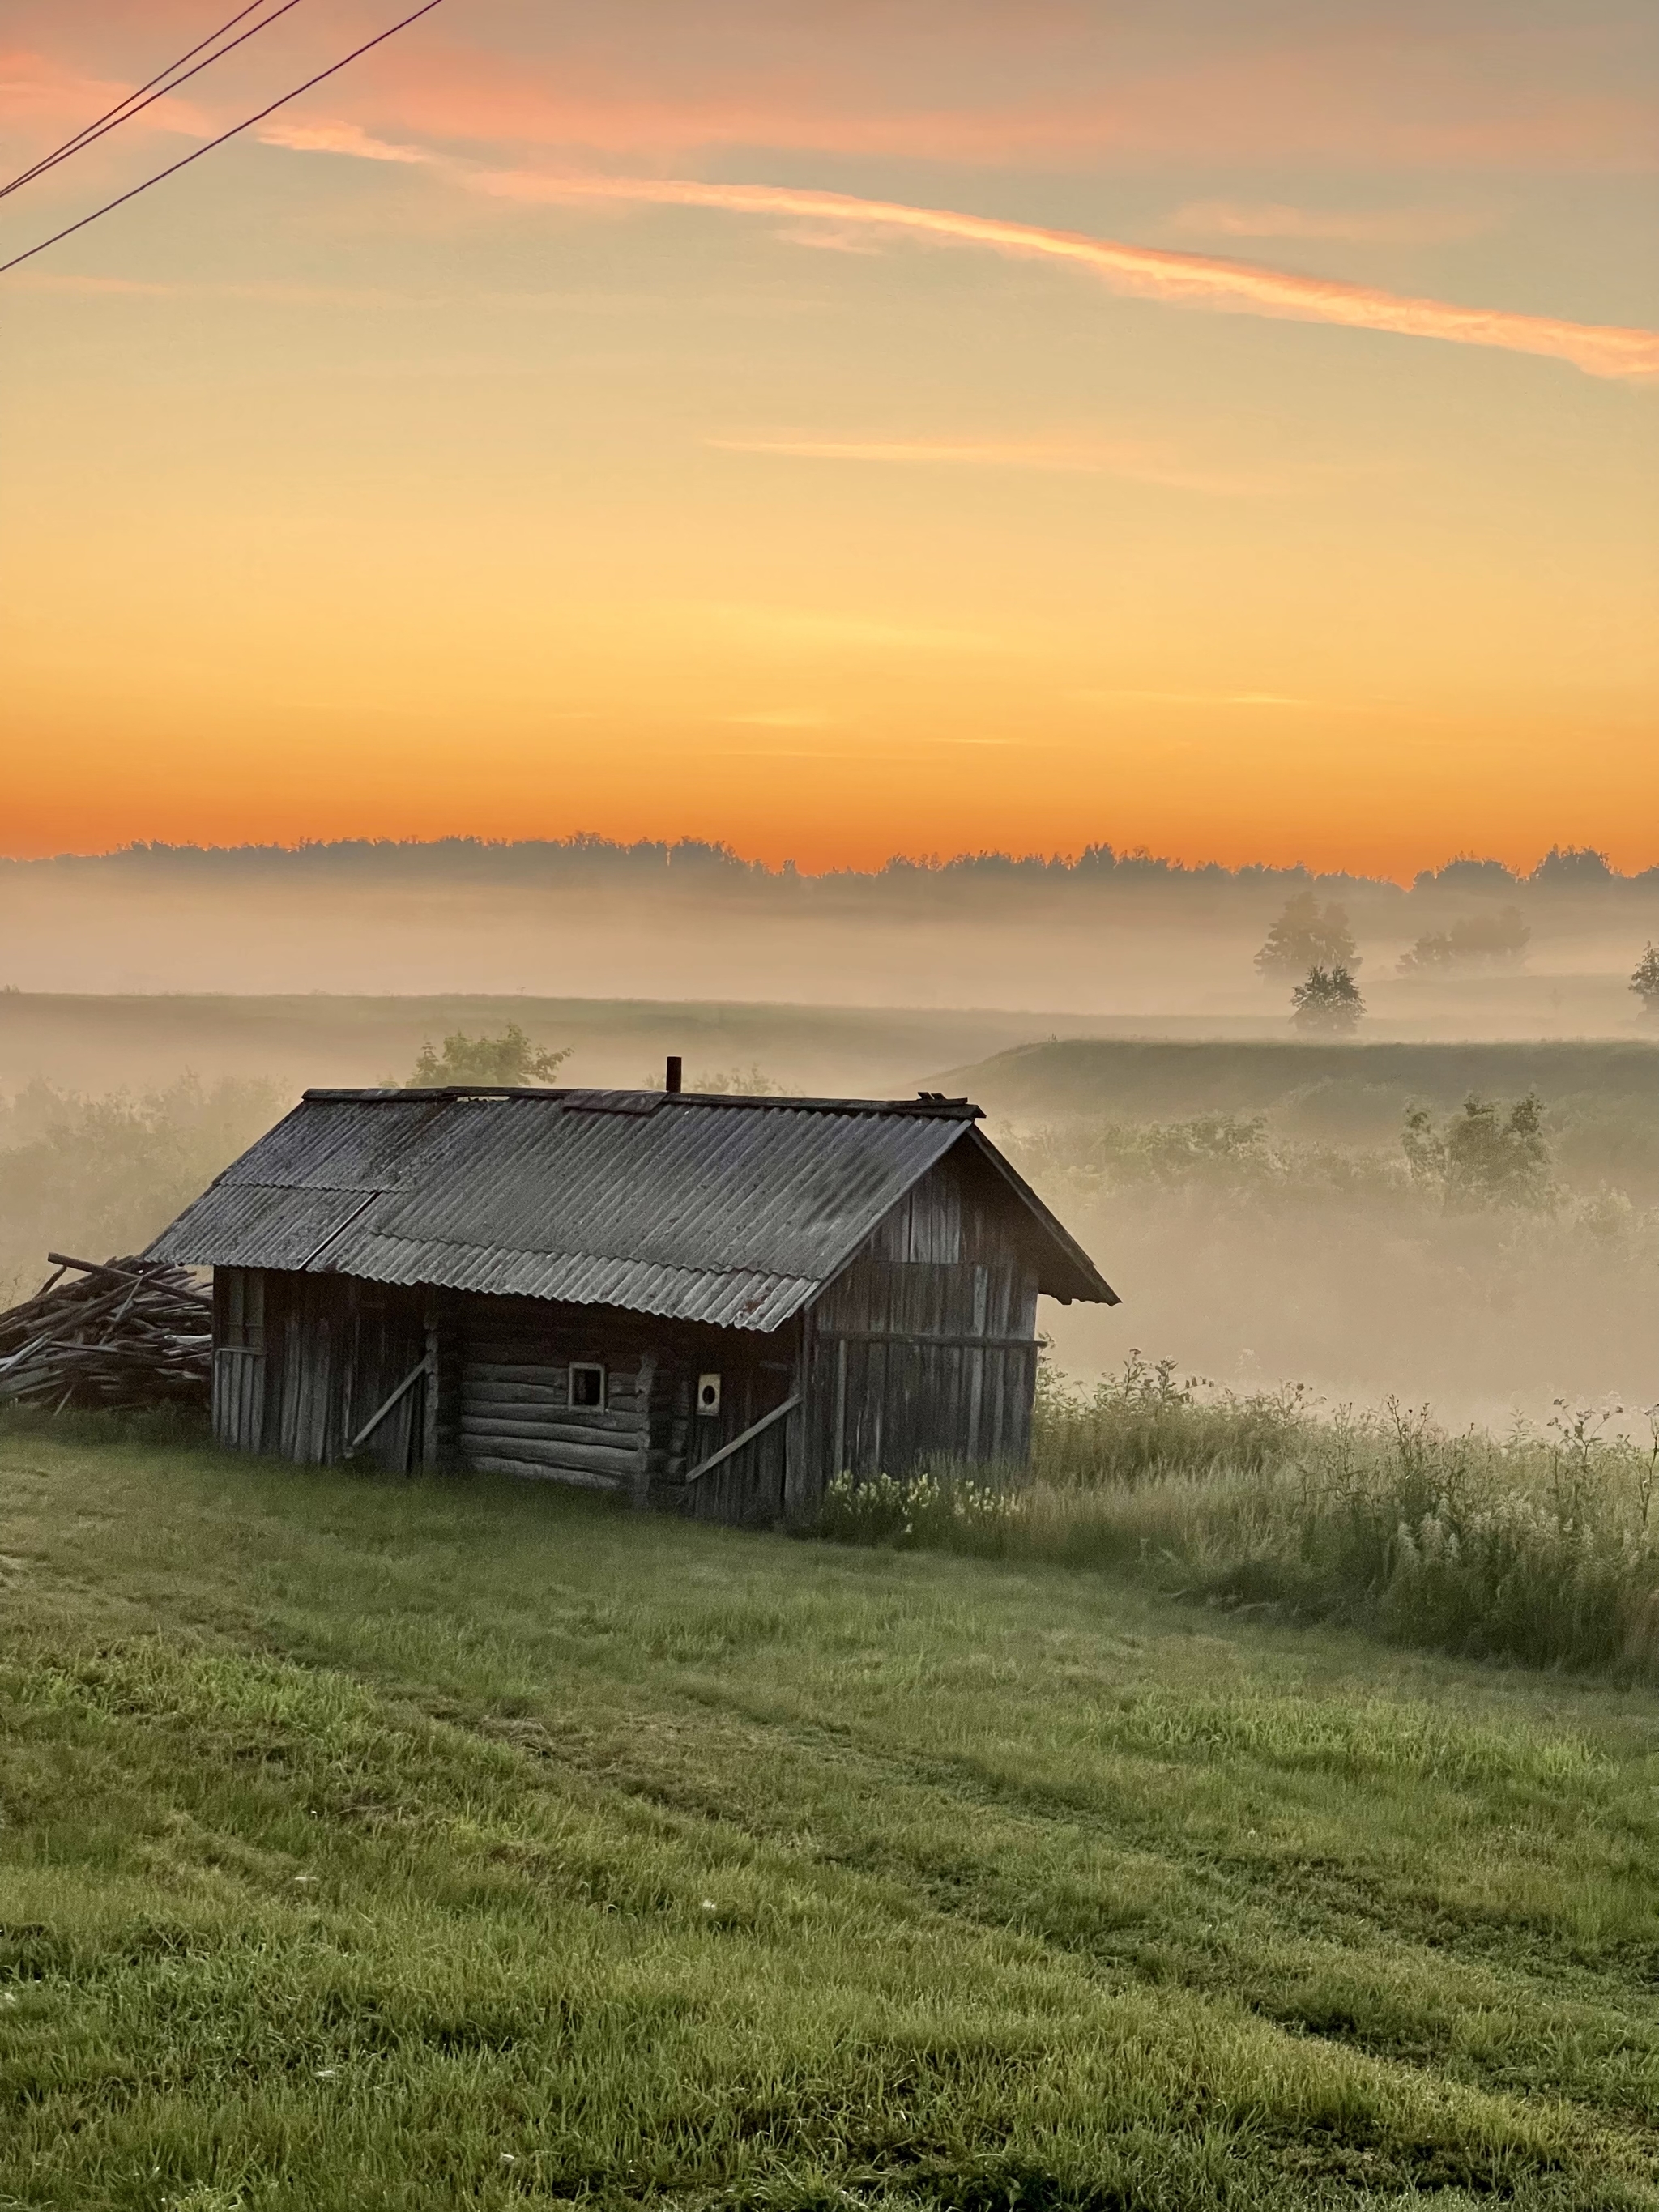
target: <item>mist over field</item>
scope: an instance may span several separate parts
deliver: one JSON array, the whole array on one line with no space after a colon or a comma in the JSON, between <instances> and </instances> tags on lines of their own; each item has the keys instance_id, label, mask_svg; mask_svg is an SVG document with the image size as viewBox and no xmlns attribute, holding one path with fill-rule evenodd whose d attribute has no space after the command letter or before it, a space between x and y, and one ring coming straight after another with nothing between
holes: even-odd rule
<instances>
[{"instance_id":1,"label":"mist over field","mask_svg":"<svg viewBox=\"0 0 1659 2212\"><path fill-rule=\"evenodd\" d=\"M1115 1041L1034 1045L961 1073L991 1114L991 1133L1105 1267L1126 1303L1120 1310L1049 1308L1044 1322L1057 1361L1072 1375L1091 1378L1123 1358L1126 1343L1237 1390L1300 1382L1332 1403L1430 1402L1442 1419L1504 1429L1516 1416L1547 1421L1557 1399L1623 1409L1614 1425L1659 1399L1659 1046L1650 1043L1136 1043ZM1541 1101L1541 1130L1531 1152L1511 1127L1518 1103ZM1428 1146L1407 1145L1413 1110L1425 1116Z\"/></svg>"},{"instance_id":2,"label":"mist over field","mask_svg":"<svg viewBox=\"0 0 1659 2212\"><path fill-rule=\"evenodd\" d=\"M1645 939L1659 933L1659 870L1623 878L1595 854L1558 849L1523 879L1492 861L1455 862L1413 884L1264 868L1192 868L1092 846L1074 860L984 854L811 876L744 861L721 847L571 841L560 844L346 844L222 850L142 847L100 857L0 862L0 981L30 992L531 994L560 999L744 1000L818 1006L1000 1009L1163 1023L1279 1026L1288 1008L1284 988L1262 983L1251 959L1287 897L1306 890L1343 907L1357 943L1373 1035L1465 1036L1629 1034L1637 1013L1625 981ZM1399 972L1414 945L1513 913L1528 936L1519 957L1455 957L1430 971Z\"/></svg>"},{"instance_id":3,"label":"mist over field","mask_svg":"<svg viewBox=\"0 0 1659 2212\"><path fill-rule=\"evenodd\" d=\"M1449 1420L1544 1419L1556 1398L1636 1408L1659 1400L1659 1035L1628 985L1633 964L1659 930L1659 870L1625 878L1592 854L1558 850L1524 878L1491 862L1459 862L1401 885L1285 870L1188 869L1096 848L1073 862L989 856L808 878L700 845L620 847L580 838L562 845L353 845L219 852L149 848L100 857L0 865L0 1284L29 1289L50 1248L96 1258L138 1248L307 1085L406 1081L424 1044L520 1028L536 1047L568 1052L559 1081L631 1087L658 1079L665 1052L683 1054L689 1086L881 1097L942 1087L980 1100L994 1134L1095 1256L1125 1299L1119 1310L1044 1310L1056 1362L1084 1382L1118 1366L1132 1348L1237 1389L1303 1384L1334 1402L1430 1401ZM1286 974L1258 972L1257 954L1290 901L1348 931L1366 1012L1352 1038L1317 1042L1291 1029ZM1538 1161L1511 1187L1434 1180L1402 1144L1413 1109L1441 1142L1475 1097L1502 1117L1530 1095L1541 1102Z\"/></svg>"}]
</instances>

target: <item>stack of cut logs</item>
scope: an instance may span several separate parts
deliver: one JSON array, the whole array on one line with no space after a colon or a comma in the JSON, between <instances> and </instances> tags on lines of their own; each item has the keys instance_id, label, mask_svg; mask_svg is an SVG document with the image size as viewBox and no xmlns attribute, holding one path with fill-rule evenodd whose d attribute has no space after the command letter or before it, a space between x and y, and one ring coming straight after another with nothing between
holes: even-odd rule
<instances>
[{"instance_id":1,"label":"stack of cut logs","mask_svg":"<svg viewBox=\"0 0 1659 2212\"><path fill-rule=\"evenodd\" d=\"M210 1395L212 1356L211 1296L181 1267L130 1257L94 1264L54 1253L47 1256L57 1271L34 1297L0 1316L0 1402L127 1410L171 1403L204 1406Z\"/></svg>"}]
</instances>

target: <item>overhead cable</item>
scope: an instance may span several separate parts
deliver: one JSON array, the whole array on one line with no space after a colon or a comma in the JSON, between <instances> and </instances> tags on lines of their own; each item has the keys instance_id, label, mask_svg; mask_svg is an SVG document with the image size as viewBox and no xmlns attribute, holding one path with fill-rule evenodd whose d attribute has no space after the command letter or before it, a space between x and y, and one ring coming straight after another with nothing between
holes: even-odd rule
<instances>
[{"instance_id":1,"label":"overhead cable","mask_svg":"<svg viewBox=\"0 0 1659 2212\"><path fill-rule=\"evenodd\" d=\"M286 0L273 13L186 72L184 65L220 40L246 17L269 4L269 0L253 0L227 22L65 142L0 187L2 198L68 159L170 93L298 4L298 0Z\"/></svg>"},{"instance_id":2,"label":"overhead cable","mask_svg":"<svg viewBox=\"0 0 1659 2212\"><path fill-rule=\"evenodd\" d=\"M86 228L260 122L283 106L335 75L364 54L389 40L442 3L442 0L424 0L424 4L265 106L73 223L0 264L1 276Z\"/></svg>"}]
</instances>

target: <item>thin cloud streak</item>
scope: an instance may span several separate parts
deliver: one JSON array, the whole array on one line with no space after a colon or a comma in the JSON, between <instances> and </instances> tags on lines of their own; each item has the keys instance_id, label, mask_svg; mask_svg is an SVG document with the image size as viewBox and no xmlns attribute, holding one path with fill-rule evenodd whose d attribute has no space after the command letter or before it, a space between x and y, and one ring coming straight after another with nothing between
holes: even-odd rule
<instances>
[{"instance_id":1,"label":"thin cloud streak","mask_svg":"<svg viewBox=\"0 0 1659 2212\"><path fill-rule=\"evenodd\" d=\"M309 124L300 121L273 122L258 133L264 144L293 151L331 153L386 163L430 166L432 157L422 149L374 137L360 125L343 119Z\"/></svg>"},{"instance_id":2,"label":"thin cloud streak","mask_svg":"<svg viewBox=\"0 0 1659 2212\"><path fill-rule=\"evenodd\" d=\"M1071 695L1079 703L1113 704L1126 701L1185 706L1315 708L1322 702L1292 696L1259 692L1220 693L1172 691L1129 689L1103 691L1085 690Z\"/></svg>"},{"instance_id":3,"label":"thin cloud streak","mask_svg":"<svg viewBox=\"0 0 1659 2212\"><path fill-rule=\"evenodd\" d=\"M677 206L895 231L945 243L977 246L1011 258L1056 260L1085 270L1118 293L1169 304L1414 337L1561 359L1595 377L1631 380L1659 378L1659 331L1572 321L1396 294L1379 288L1300 275L1253 264L1142 246L1084 234L948 210L883 201L816 189L611 175L553 176L537 171L481 169L428 151L369 138L354 125L315 127L305 149L385 161L416 161L489 198L523 204Z\"/></svg>"},{"instance_id":4,"label":"thin cloud streak","mask_svg":"<svg viewBox=\"0 0 1659 2212\"><path fill-rule=\"evenodd\" d=\"M1252 496L1271 493L1279 487L1262 481L1209 474L1185 467L1152 449L1128 445L1051 446L1012 442L872 441L727 436L707 438L705 445L714 450L766 457L884 465L1026 470L1072 474L1105 475L1158 486L1223 496Z\"/></svg>"},{"instance_id":5,"label":"thin cloud streak","mask_svg":"<svg viewBox=\"0 0 1659 2212\"><path fill-rule=\"evenodd\" d=\"M1120 293L1169 303L1430 338L1563 359L1593 376L1624 380L1659 377L1659 331L1574 322L1398 295L1376 288L1300 276L1258 265L1134 246L1090 235L955 211L866 199L828 191L666 179L545 177L526 172L475 172L473 188L504 198L554 203L625 202L863 223L951 242L978 246L1012 258L1060 260L1085 268Z\"/></svg>"},{"instance_id":6,"label":"thin cloud streak","mask_svg":"<svg viewBox=\"0 0 1659 2212\"><path fill-rule=\"evenodd\" d=\"M1364 243L1432 244L1466 240L1483 235L1496 227L1496 216L1479 210L1425 207L1375 210L1311 210L1283 204L1242 204L1209 200L1183 206L1167 219L1169 229L1195 235L1262 239L1294 239Z\"/></svg>"}]
</instances>

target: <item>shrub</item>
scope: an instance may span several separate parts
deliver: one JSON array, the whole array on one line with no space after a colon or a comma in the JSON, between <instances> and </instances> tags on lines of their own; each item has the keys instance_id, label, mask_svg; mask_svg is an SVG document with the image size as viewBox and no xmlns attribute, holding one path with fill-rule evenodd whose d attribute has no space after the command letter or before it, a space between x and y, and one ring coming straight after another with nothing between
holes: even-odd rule
<instances>
[{"instance_id":1,"label":"shrub","mask_svg":"<svg viewBox=\"0 0 1659 2212\"><path fill-rule=\"evenodd\" d=\"M470 1085L510 1086L550 1084L575 1048L556 1050L536 1046L517 1024L509 1024L499 1036L470 1037L459 1030L445 1037L441 1054L428 1039L421 1048L414 1071L403 1087L429 1088Z\"/></svg>"},{"instance_id":2,"label":"shrub","mask_svg":"<svg viewBox=\"0 0 1659 2212\"><path fill-rule=\"evenodd\" d=\"M288 1101L273 1084L225 1079L209 1087L187 1076L164 1091L137 1097L125 1091L98 1098L65 1093L36 1081L0 1108L0 1306L38 1287L49 1248L96 1261L117 1253L140 1251L207 1183L279 1116Z\"/></svg>"},{"instance_id":3,"label":"shrub","mask_svg":"<svg viewBox=\"0 0 1659 2212\"><path fill-rule=\"evenodd\" d=\"M1447 1204L1543 1206L1551 1200L1550 1153L1543 1127L1543 1106L1536 1093L1530 1092L1504 1113L1499 1104L1471 1093L1459 1113L1437 1130L1426 1109L1418 1106L1407 1109L1401 1144L1413 1179L1440 1192Z\"/></svg>"}]
</instances>

